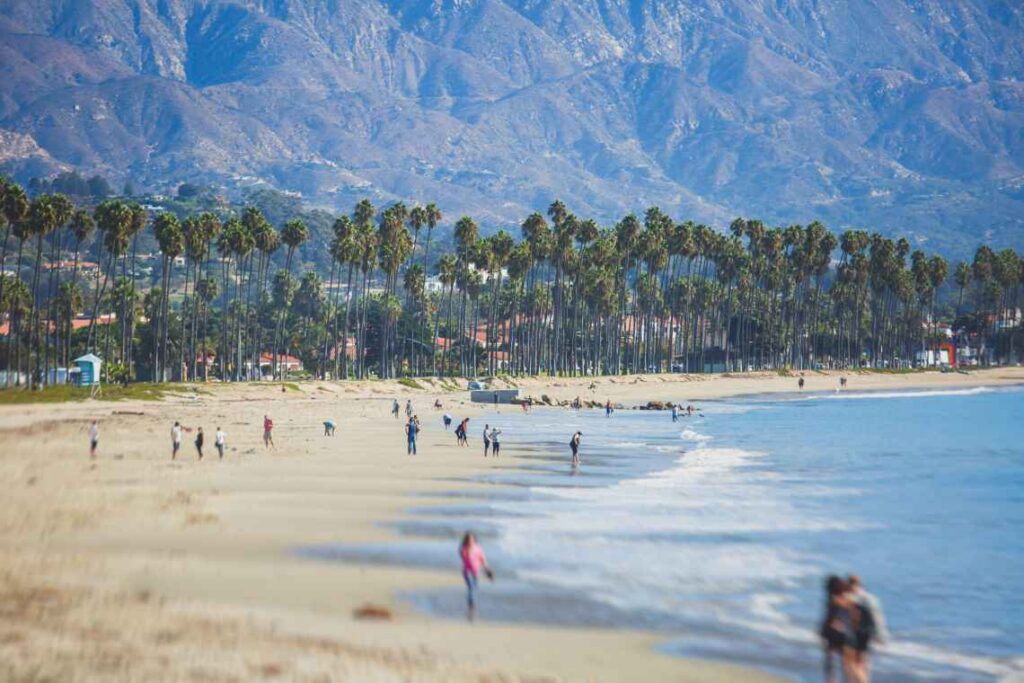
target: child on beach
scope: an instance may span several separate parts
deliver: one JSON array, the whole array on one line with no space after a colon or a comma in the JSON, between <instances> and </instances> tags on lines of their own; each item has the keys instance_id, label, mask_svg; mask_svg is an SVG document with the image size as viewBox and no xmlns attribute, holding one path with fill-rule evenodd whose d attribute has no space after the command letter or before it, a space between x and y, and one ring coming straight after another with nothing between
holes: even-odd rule
<instances>
[{"instance_id":1,"label":"child on beach","mask_svg":"<svg viewBox=\"0 0 1024 683\"><path fill-rule=\"evenodd\" d=\"M91 423L89 430L90 446L90 458L95 459L96 455L96 451L98 444L99 433L98 428L98 422L94 419Z\"/></svg>"},{"instance_id":2,"label":"child on beach","mask_svg":"<svg viewBox=\"0 0 1024 683\"><path fill-rule=\"evenodd\" d=\"M266 447L268 449L274 446L272 434L273 427L274 425L272 420L266 415L264 416L263 431L264 429L263 438Z\"/></svg>"},{"instance_id":3,"label":"child on beach","mask_svg":"<svg viewBox=\"0 0 1024 683\"><path fill-rule=\"evenodd\" d=\"M176 454L180 448L182 435L182 427L179 421L175 421L171 431L172 445L172 460L176 459Z\"/></svg>"},{"instance_id":4,"label":"child on beach","mask_svg":"<svg viewBox=\"0 0 1024 683\"><path fill-rule=\"evenodd\" d=\"M215 433L215 446L217 449L219 455L219 459L223 459L226 440L226 434L222 430L220 426L218 426Z\"/></svg>"},{"instance_id":5,"label":"child on beach","mask_svg":"<svg viewBox=\"0 0 1024 683\"><path fill-rule=\"evenodd\" d=\"M494 581L494 574L489 566L483 549L477 542L475 535L471 532L467 531L464 536L460 548L460 556L463 566L463 577L467 587L468 620L472 622L475 618L476 607L475 594L478 584L480 570L483 569L486 576L490 581Z\"/></svg>"}]
</instances>

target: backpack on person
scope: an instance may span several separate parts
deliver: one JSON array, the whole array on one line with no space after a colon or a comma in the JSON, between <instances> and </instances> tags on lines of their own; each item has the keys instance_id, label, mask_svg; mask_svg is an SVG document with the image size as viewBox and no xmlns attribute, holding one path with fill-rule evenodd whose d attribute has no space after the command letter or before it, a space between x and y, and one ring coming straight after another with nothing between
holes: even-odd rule
<instances>
[{"instance_id":1,"label":"backpack on person","mask_svg":"<svg viewBox=\"0 0 1024 683\"><path fill-rule=\"evenodd\" d=\"M869 606L863 603L857 604L859 615L855 631L855 635L859 643L865 646L876 639L878 635L877 623L873 612Z\"/></svg>"}]
</instances>

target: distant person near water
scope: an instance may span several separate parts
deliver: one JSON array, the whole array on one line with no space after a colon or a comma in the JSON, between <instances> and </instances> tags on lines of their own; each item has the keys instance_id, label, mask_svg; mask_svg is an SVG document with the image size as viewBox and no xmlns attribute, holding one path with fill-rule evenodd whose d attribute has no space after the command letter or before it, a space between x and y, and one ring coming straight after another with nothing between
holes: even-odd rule
<instances>
[{"instance_id":1,"label":"distant person near water","mask_svg":"<svg viewBox=\"0 0 1024 683\"><path fill-rule=\"evenodd\" d=\"M323 422L324 428L324 436L334 436L336 428L336 424L334 420L328 419Z\"/></svg>"},{"instance_id":2,"label":"distant person near water","mask_svg":"<svg viewBox=\"0 0 1024 683\"><path fill-rule=\"evenodd\" d=\"M840 388L844 390L847 386L847 377L845 376L841 376L840 379Z\"/></svg>"},{"instance_id":3,"label":"distant person near water","mask_svg":"<svg viewBox=\"0 0 1024 683\"><path fill-rule=\"evenodd\" d=\"M99 437L98 423L96 419L93 419L89 428L90 450L90 458L95 460Z\"/></svg>"},{"instance_id":4,"label":"distant person near water","mask_svg":"<svg viewBox=\"0 0 1024 683\"><path fill-rule=\"evenodd\" d=\"M489 454L491 442L490 439L490 428L488 424L485 424L483 432L484 455L486 458Z\"/></svg>"},{"instance_id":5,"label":"distant person near water","mask_svg":"<svg viewBox=\"0 0 1024 683\"><path fill-rule=\"evenodd\" d=\"M204 435L202 427L197 427L197 434L195 439L194 444L196 448L199 460L203 460L203 455Z\"/></svg>"},{"instance_id":6,"label":"distant person near water","mask_svg":"<svg viewBox=\"0 0 1024 683\"><path fill-rule=\"evenodd\" d=\"M446 431L450 429L453 419L451 415L446 412L443 416L443 424Z\"/></svg>"},{"instance_id":7,"label":"distant person near water","mask_svg":"<svg viewBox=\"0 0 1024 683\"><path fill-rule=\"evenodd\" d=\"M678 422L679 416L679 410L677 405L673 405L671 410L672 412L672 422L674 423Z\"/></svg>"},{"instance_id":8,"label":"distant person near water","mask_svg":"<svg viewBox=\"0 0 1024 683\"><path fill-rule=\"evenodd\" d=\"M491 431L490 438L491 440L492 456L495 457L499 456L500 452L500 444L499 437L502 431L495 426Z\"/></svg>"},{"instance_id":9,"label":"distant person near water","mask_svg":"<svg viewBox=\"0 0 1024 683\"><path fill-rule=\"evenodd\" d=\"M577 469L580 464L579 450L582 436L584 434L580 431L576 431L572 437L569 443L572 455L572 468Z\"/></svg>"},{"instance_id":10,"label":"distant person near water","mask_svg":"<svg viewBox=\"0 0 1024 683\"><path fill-rule=\"evenodd\" d=\"M179 421L175 421L171 431L172 445L172 460L176 459L177 453L181 446L182 430L183 429Z\"/></svg>"},{"instance_id":11,"label":"distant person near water","mask_svg":"<svg viewBox=\"0 0 1024 683\"><path fill-rule=\"evenodd\" d=\"M417 444L416 446L417 437L420 427L418 421L415 416L411 416L405 426L405 430L407 437L407 455L417 455Z\"/></svg>"},{"instance_id":12,"label":"distant person near water","mask_svg":"<svg viewBox=\"0 0 1024 683\"><path fill-rule=\"evenodd\" d=\"M272 433L274 425L273 421L265 414L263 425L263 438L266 448L274 447L273 437Z\"/></svg>"},{"instance_id":13,"label":"distant person near water","mask_svg":"<svg viewBox=\"0 0 1024 683\"><path fill-rule=\"evenodd\" d=\"M798 387L801 391L803 389L805 384L805 380L803 376L801 375L798 381Z\"/></svg>"},{"instance_id":14,"label":"distant person near water","mask_svg":"<svg viewBox=\"0 0 1024 683\"><path fill-rule=\"evenodd\" d=\"M606 403L605 408L606 417L610 417L612 415L613 409L612 404L610 400L609 399Z\"/></svg>"},{"instance_id":15,"label":"distant person near water","mask_svg":"<svg viewBox=\"0 0 1024 683\"><path fill-rule=\"evenodd\" d=\"M493 402L495 406L497 406L499 402L499 395L498 391L494 391L493 394Z\"/></svg>"},{"instance_id":16,"label":"distant person near water","mask_svg":"<svg viewBox=\"0 0 1024 683\"><path fill-rule=\"evenodd\" d=\"M474 621L476 613L476 601L475 596L478 585L480 569L484 571L485 575L490 581L494 581L494 574L487 562L485 553L472 532L466 532L462 540L460 548L460 557L463 567L462 573L467 589L467 617L469 621Z\"/></svg>"},{"instance_id":17,"label":"distant person near water","mask_svg":"<svg viewBox=\"0 0 1024 683\"><path fill-rule=\"evenodd\" d=\"M222 430L220 426L218 426L215 433L215 447L218 449L219 459L223 459L226 442L226 434Z\"/></svg>"}]
</instances>

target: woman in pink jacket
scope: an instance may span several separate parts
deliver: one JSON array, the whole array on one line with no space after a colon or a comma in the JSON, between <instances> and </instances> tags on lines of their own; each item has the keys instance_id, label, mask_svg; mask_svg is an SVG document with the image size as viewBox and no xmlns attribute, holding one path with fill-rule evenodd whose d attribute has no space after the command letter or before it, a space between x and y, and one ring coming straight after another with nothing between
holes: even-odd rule
<instances>
[{"instance_id":1,"label":"woman in pink jacket","mask_svg":"<svg viewBox=\"0 0 1024 683\"><path fill-rule=\"evenodd\" d=\"M463 577L467 587L468 613L468 620L473 621L475 617L475 593L478 583L479 575L481 568L489 580L493 581L494 575L487 562L485 554L482 548L477 542L475 535L471 532L466 532L462 540L460 551L460 556L463 566Z\"/></svg>"}]
</instances>

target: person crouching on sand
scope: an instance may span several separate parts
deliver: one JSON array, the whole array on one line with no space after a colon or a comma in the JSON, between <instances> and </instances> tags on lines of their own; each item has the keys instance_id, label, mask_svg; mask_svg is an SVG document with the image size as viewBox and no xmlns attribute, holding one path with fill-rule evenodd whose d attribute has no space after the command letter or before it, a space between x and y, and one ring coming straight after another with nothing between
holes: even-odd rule
<instances>
[{"instance_id":1,"label":"person crouching on sand","mask_svg":"<svg viewBox=\"0 0 1024 683\"><path fill-rule=\"evenodd\" d=\"M494 574L489 566L483 549L477 542L475 535L471 532L467 531L464 536L460 548L460 556L463 566L463 577L467 587L467 616L469 621L474 621L476 612L475 594L478 584L480 570L482 569L489 581L494 581Z\"/></svg>"}]
</instances>

